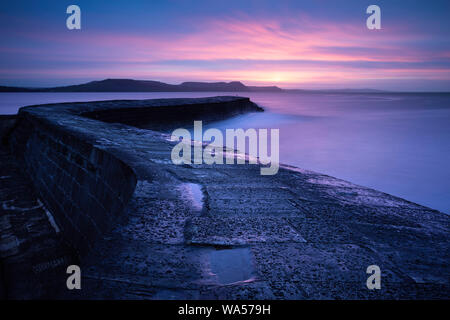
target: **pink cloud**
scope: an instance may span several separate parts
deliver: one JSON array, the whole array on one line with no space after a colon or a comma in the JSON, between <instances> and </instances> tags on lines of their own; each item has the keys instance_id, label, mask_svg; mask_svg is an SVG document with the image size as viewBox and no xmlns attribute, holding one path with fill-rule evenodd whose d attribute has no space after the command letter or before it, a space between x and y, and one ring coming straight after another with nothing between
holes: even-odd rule
<instances>
[{"instance_id":1,"label":"pink cloud","mask_svg":"<svg viewBox=\"0 0 450 320\"><path fill-rule=\"evenodd\" d=\"M102 32L76 33L24 33L17 35L37 42L48 44L48 49L40 51L35 49L28 51L27 45L15 48L1 47L0 52L14 51L44 61L67 61L68 65L64 68L4 69L2 73L26 74L33 76L38 74L49 77L78 76L95 77L171 78L199 80L240 80L249 83L268 83L301 84L306 82L339 81L361 79L398 79L402 78L449 79L449 70L430 67L407 68L385 67L373 69L362 66L345 65L344 62L370 62L413 63L430 61L437 58L450 59L450 52L440 52L417 46L413 43L422 39L423 35L406 32L406 26L395 26L375 32L368 31L364 25L344 24L336 25L328 22L314 20L306 16L301 16L295 21L261 20L244 17L240 19L211 20L202 22L195 32L170 35L111 33ZM235 59L249 61L248 67L242 64L218 70L197 67L188 64L168 65L160 62L170 60L188 60L207 61L230 60ZM80 66L75 62L98 62L99 66ZM301 60L306 62L302 64L288 61ZM324 62L323 66L312 62ZM257 63L264 60L271 63Z\"/></svg>"}]
</instances>

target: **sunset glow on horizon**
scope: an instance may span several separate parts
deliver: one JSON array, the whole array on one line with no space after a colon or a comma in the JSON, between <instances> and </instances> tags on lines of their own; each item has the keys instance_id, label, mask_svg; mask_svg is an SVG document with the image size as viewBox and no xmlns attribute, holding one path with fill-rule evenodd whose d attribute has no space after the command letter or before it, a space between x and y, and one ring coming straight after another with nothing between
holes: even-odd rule
<instances>
[{"instance_id":1,"label":"sunset glow on horizon","mask_svg":"<svg viewBox=\"0 0 450 320\"><path fill-rule=\"evenodd\" d=\"M107 78L128 78L179 83L185 81L241 81L248 85L275 85L286 88L367 88L415 91L450 91L450 49L448 12L450 8L448 2L440 1L409 4L408 15L402 9L402 1L377 1L382 11L382 30L368 30L365 25L367 4L357 1L347 1L342 4L324 2L283 2L265 1L229 2L225 5L214 2L132 2L78 1L82 14L82 30L65 29L65 8L72 3L37 1L30 4L19 1L0 11L2 41L0 45L0 85L33 86L49 86L71 84Z\"/></svg>"}]
</instances>

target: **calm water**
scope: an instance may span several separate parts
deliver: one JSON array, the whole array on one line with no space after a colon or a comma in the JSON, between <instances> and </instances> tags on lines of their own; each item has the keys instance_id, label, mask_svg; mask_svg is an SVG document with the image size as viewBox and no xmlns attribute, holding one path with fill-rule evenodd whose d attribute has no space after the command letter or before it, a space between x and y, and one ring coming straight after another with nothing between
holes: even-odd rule
<instances>
[{"instance_id":1,"label":"calm water","mask_svg":"<svg viewBox=\"0 0 450 320\"><path fill-rule=\"evenodd\" d=\"M280 128L280 162L327 174L359 184L377 189L445 212L450 214L450 95L432 94L302 94L244 93L255 102L266 109L266 112L244 115L214 124L220 128ZM0 93L0 114L12 114L17 112L18 107L33 104L74 101L87 101L113 99L134 99L176 97L196 97L218 95L225 95L225 93Z\"/></svg>"}]
</instances>

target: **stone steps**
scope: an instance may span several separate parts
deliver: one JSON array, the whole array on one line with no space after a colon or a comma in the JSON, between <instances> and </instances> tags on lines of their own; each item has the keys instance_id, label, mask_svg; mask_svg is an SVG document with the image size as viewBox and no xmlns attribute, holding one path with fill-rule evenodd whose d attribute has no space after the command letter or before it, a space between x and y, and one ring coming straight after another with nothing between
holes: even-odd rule
<instances>
[{"instance_id":1,"label":"stone steps","mask_svg":"<svg viewBox=\"0 0 450 320\"><path fill-rule=\"evenodd\" d=\"M65 281L66 275L65 268L74 261L73 255L60 236L50 223L44 207L36 195L31 183L7 148L3 146L0 150L0 176L9 176L0 180L0 298L15 299L27 299L51 297L55 297L55 283Z\"/></svg>"}]
</instances>

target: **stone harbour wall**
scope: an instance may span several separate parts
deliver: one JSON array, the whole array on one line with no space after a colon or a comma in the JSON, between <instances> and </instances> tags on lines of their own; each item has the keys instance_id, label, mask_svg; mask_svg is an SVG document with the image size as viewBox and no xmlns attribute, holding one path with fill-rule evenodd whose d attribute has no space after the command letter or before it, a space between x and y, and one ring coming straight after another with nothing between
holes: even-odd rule
<instances>
[{"instance_id":1,"label":"stone harbour wall","mask_svg":"<svg viewBox=\"0 0 450 320\"><path fill-rule=\"evenodd\" d=\"M166 134L157 132L167 124L176 125L194 120L206 121L261 109L246 97L210 97L210 98L126 100L54 104L25 107L20 110L16 124L6 130L10 149L0 148L0 298L2 288L7 299L49 298L66 299L363 299L446 299L450 296L449 239L450 216L391 195L322 174L285 165L273 176L260 176L261 164L235 164L213 165L206 164L174 165L170 155L176 142L169 141ZM66 290L66 267L71 264L78 264L82 271L82 290ZM381 290L369 290L366 285L368 265L378 265L382 273Z\"/></svg>"},{"instance_id":2,"label":"stone harbour wall","mask_svg":"<svg viewBox=\"0 0 450 320\"><path fill-rule=\"evenodd\" d=\"M15 115L0 115L0 144L5 145L8 143L8 138L16 123L17 116Z\"/></svg>"},{"instance_id":3,"label":"stone harbour wall","mask_svg":"<svg viewBox=\"0 0 450 320\"><path fill-rule=\"evenodd\" d=\"M57 226L71 245L81 253L86 252L92 245L97 237L106 230L111 222L122 212L134 190L136 179L135 175L131 168L111 154L95 147L90 143L50 122L44 121L26 112L20 112L17 125L10 137L10 144L13 152L23 164L25 170L31 179L38 194L55 219Z\"/></svg>"},{"instance_id":4,"label":"stone harbour wall","mask_svg":"<svg viewBox=\"0 0 450 320\"><path fill-rule=\"evenodd\" d=\"M170 99L106 101L83 103L64 103L56 105L44 105L21 108L13 130L9 129L8 138L12 152L22 164L43 203L53 215L57 225L66 240L82 255L90 250L95 242L122 213L134 191L137 182L137 178L132 168L127 164L128 158L120 159L121 150L107 150L110 129L116 123L147 126L152 123L159 125L170 123L190 122L195 119L210 120L219 119L251 111L263 111L247 98L237 97L215 97L194 99Z\"/></svg>"},{"instance_id":5,"label":"stone harbour wall","mask_svg":"<svg viewBox=\"0 0 450 320\"><path fill-rule=\"evenodd\" d=\"M120 123L146 129L160 130L162 131L187 125L191 126L194 120L202 119L203 122L207 122L219 120L248 112L261 112L264 110L246 98L238 97L229 101L215 100L206 100L206 103L200 100L191 102L184 100L185 103L181 104L174 99L173 104L169 113L166 104L157 104L158 99L152 108L133 107L108 109L102 109L84 113L82 115L89 118L111 123Z\"/></svg>"}]
</instances>

